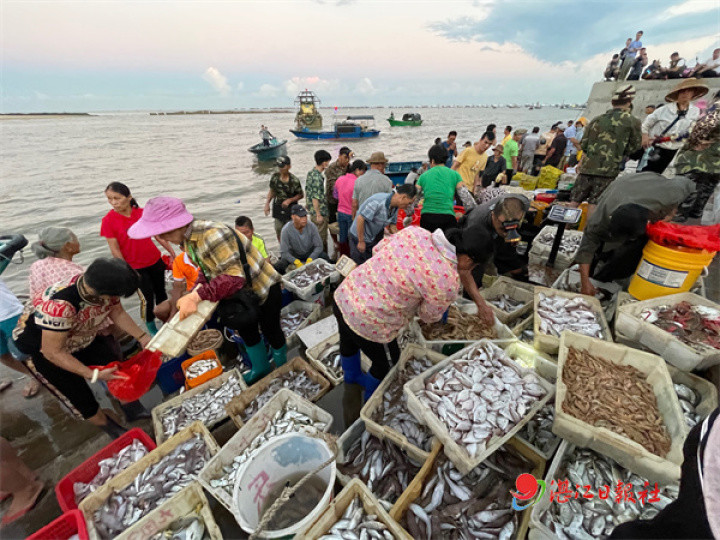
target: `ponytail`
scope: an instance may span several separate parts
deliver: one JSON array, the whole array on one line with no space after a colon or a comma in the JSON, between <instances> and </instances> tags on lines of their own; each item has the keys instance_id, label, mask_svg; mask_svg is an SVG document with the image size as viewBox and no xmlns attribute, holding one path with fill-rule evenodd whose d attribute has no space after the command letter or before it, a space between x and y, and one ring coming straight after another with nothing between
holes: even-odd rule
<instances>
[{"instance_id":1,"label":"ponytail","mask_svg":"<svg viewBox=\"0 0 720 540\"><path fill-rule=\"evenodd\" d=\"M124 184L120 182L112 182L106 187L105 191L111 191L119 194L125 197L131 196L130 189ZM136 198L131 198L130 202L131 208L139 208L139 205L135 199Z\"/></svg>"}]
</instances>

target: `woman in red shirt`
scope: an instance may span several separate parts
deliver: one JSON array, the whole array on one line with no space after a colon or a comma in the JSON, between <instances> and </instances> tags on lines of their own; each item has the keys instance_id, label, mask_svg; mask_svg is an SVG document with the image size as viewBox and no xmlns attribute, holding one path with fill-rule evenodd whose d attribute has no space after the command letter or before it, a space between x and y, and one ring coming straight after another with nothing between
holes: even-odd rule
<instances>
[{"instance_id":1,"label":"woman in red shirt","mask_svg":"<svg viewBox=\"0 0 720 540\"><path fill-rule=\"evenodd\" d=\"M139 240L131 239L126 232L142 215L143 211L132 196L128 187L120 182L111 182L104 191L109 203L113 208L102 220L100 235L106 238L111 252L114 257L124 260L140 274L141 280L140 290L144 298L144 317L149 333L154 334L158 331L155 322L154 307L167 299L165 284L165 264L161 258L161 253L150 238ZM174 261L175 252L168 243L156 237L156 239L171 256Z\"/></svg>"}]
</instances>

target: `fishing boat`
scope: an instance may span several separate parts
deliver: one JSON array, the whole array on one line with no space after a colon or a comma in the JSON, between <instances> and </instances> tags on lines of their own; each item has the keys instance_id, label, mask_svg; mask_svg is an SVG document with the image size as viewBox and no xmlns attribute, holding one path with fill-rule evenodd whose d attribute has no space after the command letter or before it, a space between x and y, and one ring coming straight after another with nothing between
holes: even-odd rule
<instances>
[{"instance_id":1,"label":"fishing boat","mask_svg":"<svg viewBox=\"0 0 720 540\"><path fill-rule=\"evenodd\" d=\"M422 161L402 161L400 162L390 162L386 164L385 170L384 174L390 178L394 185L402 184L409 173L414 169L419 169L422 165Z\"/></svg>"},{"instance_id":2,"label":"fishing boat","mask_svg":"<svg viewBox=\"0 0 720 540\"><path fill-rule=\"evenodd\" d=\"M307 127L301 129L289 130L297 137L303 139L317 140L334 139L357 139L377 137L381 131L374 129L374 116L370 115L358 115L354 116L347 116L345 120L334 124L333 129L329 130L312 130Z\"/></svg>"},{"instance_id":3,"label":"fishing boat","mask_svg":"<svg viewBox=\"0 0 720 540\"><path fill-rule=\"evenodd\" d=\"M387 120L391 126L396 127L403 126L407 126L414 127L421 126L423 121L420 114L416 113L404 113L401 120L396 120L392 112L390 116Z\"/></svg>"},{"instance_id":4,"label":"fishing boat","mask_svg":"<svg viewBox=\"0 0 720 540\"><path fill-rule=\"evenodd\" d=\"M248 150L257 156L258 161L268 161L273 160L278 157L287 155L286 145L287 140L283 139L279 140L276 137L269 140L269 145L265 145L261 142L250 147Z\"/></svg>"}]
</instances>

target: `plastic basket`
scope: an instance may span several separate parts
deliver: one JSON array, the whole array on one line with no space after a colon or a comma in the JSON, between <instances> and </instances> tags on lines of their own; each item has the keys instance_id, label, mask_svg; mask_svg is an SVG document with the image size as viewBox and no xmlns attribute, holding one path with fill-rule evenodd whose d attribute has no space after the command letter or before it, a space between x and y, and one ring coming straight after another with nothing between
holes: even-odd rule
<instances>
[{"instance_id":1,"label":"plastic basket","mask_svg":"<svg viewBox=\"0 0 720 540\"><path fill-rule=\"evenodd\" d=\"M131 444L135 440L139 440L150 452L156 448L155 441L140 428L133 428L122 435L97 452L67 474L55 485L55 492L60 508L65 512L77 509L73 487L75 482L90 482L99 472L99 462L114 455L122 449Z\"/></svg>"},{"instance_id":2,"label":"plastic basket","mask_svg":"<svg viewBox=\"0 0 720 540\"><path fill-rule=\"evenodd\" d=\"M157 373L156 380L164 394L172 394L185 385L185 377L182 368L182 362L188 358L187 354L172 359L162 364Z\"/></svg>"},{"instance_id":3,"label":"plastic basket","mask_svg":"<svg viewBox=\"0 0 720 540\"><path fill-rule=\"evenodd\" d=\"M223 372L223 368L214 350L208 350L202 353L183 361L181 365L186 389L194 388L222 374ZM191 378L188 379L186 375L188 368L194 363L201 360L208 360L212 359L216 361L216 367L208 371L197 377Z\"/></svg>"},{"instance_id":4,"label":"plastic basket","mask_svg":"<svg viewBox=\"0 0 720 540\"><path fill-rule=\"evenodd\" d=\"M28 536L26 540L67 540L72 536L77 534L80 540L88 540L89 536L87 530L85 519L82 513L76 509L65 513L50 523L33 534Z\"/></svg>"}]
</instances>

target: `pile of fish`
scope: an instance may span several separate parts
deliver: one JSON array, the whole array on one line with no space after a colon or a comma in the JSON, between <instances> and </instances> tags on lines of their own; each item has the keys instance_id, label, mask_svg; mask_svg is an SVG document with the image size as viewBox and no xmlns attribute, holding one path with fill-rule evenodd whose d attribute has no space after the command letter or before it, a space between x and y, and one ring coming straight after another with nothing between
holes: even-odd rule
<instances>
[{"instance_id":1,"label":"pile of fish","mask_svg":"<svg viewBox=\"0 0 720 540\"><path fill-rule=\"evenodd\" d=\"M111 457L102 460L98 462L99 471L95 477L87 483L79 482L74 483L73 487L76 503L79 505L82 500L109 481L109 480L148 453L148 449L144 446L140 440L135 439L131 444L125 447Z\"/></svg>"},{"instance_id":2,"label":"pile of fish","mask_svg":"<svg viewBox=\"0 0 720 540\"><path fill-rule=\"evenodd\" d=\"M570 347L562 373L562 379L567 388L562 407L563 411L593 426L606 428L639 444L654 454L662 457L666 456L671 446L671 439L658 409L656 397L652 387L646 380L646 376L636 368L628 365L619 365L598 356Z\"/></svg>"},{"instance_id":3,"label":"pile of fish","mask_svg":"<svg viewBox=\"0 0 720 540\"><path fill-rule=\"evenodd\" d=\"M222 343L222 334L217 330L213 329L201 330L188 344L186 348L192 351L196 351L197 354L202 351L208 350L217 346L218 342Z\"/></svg>"},{"instance_id":4,"label":"pile of fish","mask_svg":"<svg viewBox=\"0 0 720 540\"><path fill-rule=\"evenodd\" d=\"M404 435L411 444L425 451L429 451L431 447L432 433L426 426L418 422L416 418L410 413L407 407L407 399L402 387L409 381L432 366L432 362L426 357L408 359L403 369L397 371L384 393L382 402L373 412L371 418L380 425L384 425Z\"/></svg>"},{"instance_id":5,"label":"pile of fish","mask_svg":"<svg viewBox=\"0 0 720 540\"><path fill-rule=\"evenodd\" d=\"M548 510L540 516L540 521L561 539L589 540L593 538L607 537L618 524L637 519L650 520L668 504L677 498L678 492L677 486L669 486L661 488L659 494L660 502L654 503L647 502L643 505L637 496L634 503L626 500L618 503L615 499L615 490L619 482L632 484L635 494L644 489L650 491L655 485L646 486L646 480L619 466L616 462L589 449L576 448L567 452L555 476L556 480L569 480L571 492L581 488L583 494L586 490L577 486L590 486L590 492L596 495L591 499L579 496L564 503L557 502L550 504ZM609 495L605 500L598 497L598 493L604 493L610 487Z\"/></svg>"},{"instance_id":6,"label":"pile of fish","mask_svg":"<svg viewBox=\"0 0 720 540\"><path fill-rule=\"evenodd\" d=\"M318 361L323 364L328 371L334 378L339 379L343 377L344 373L342 368L339 343L329 344L321 351L317 357Z\"/></svg>"},{"instance_id":7,"label":"pile of fish","mask_svg":"<svg viewBox=\"0 0 720 540\"><path fill-rule=\"evenodd\" d=\"M559 337L563 331L567 330L597 338L603 338L603 329L599 322L599 316L587 300L581 296L573 298L568 298L561 296L550 296L540 293L537 314L540 318L539 331L544 334Z\"/></svg>"},{"instance_id":8,"label":"pile of fish","mask_svg":"<svg viewBox=\"0 0 720 540\"><path fill-rule=\"evenodd\" d=\"M569 231L564 233L559 248L558 253L564 254L570 257L574 256L582 240L582 234L575 234ZM557 231L557 227L546 227L534 238L533 245L537 244L552 247Z\"/></svg>"},{"instance_id":9,"label":"pile of fish","mask_svg":"<svg viewBox=\"0 0 720 540\"><path fill-rule=\"evenodd\" d=\"M519 309L525 305L525 302L511 298L508 294L503 293L499 296L495 298L485 300L500 310L505 312L510 313Z\"/></svg>"},{"instance_id":10,"label":"pile of fish","mask_svg":"<svg viewBox=\"0 0 720 540\"><path fill-rule=\"evenodd\" d=\"M164 410L160 419L163 427L163 431L166 437L170 437L198 419L206 425L211 424L227 416L225 405L242 392L243 388L239 378L233 374L222 384L214 388L209 388L185 399L177 406Z\"/></svg>"},{"instance_id":11,"label":"pile of fish","mask_svg":"<svg viewBox=\"0 0 720 540\"><path fill-rule=\"evenodd\" d=\"M428 479L419 498L409 506L405 519L405 528L415 540L438 539L499 538L505 540L514 538L519 527L519 513L511 509L512 497L509 490L515 490L515 480L521 473L531 473L534 465L509 447L503 446L479 466L463 476L443 454L437 458L432 475Z\"/></svg>"},{"instance_id":12,"label":"pile of fish","mask_svg":"<svg viewBox=\"0 0 720 540\"><path fill-rule=\"evenodd\" d=\"M318 263L320 264L311 264L303 266L287 278L292 284L299 288L303 288L314 284L323 280L335 271L334 267L327 264Z\"/></svg>"},{"instance_id":13,"label":"pile of fish","mask_svg":"<svg viewBox=\"0 0 720 540\"><path fill-rule=\"evenodd\" d=\"M198 377L219 367L219 362L215 359L205 359L203 360L198 360L192 363L185 371L185 375L186 379L193 379Z\"/></svg>"},{"instance_id":14,"label":"pile of fish","mask_svg":"<svg viewBox=\"0 0 720 540\"><path fill-rule=\"evenodd\" d=\"M206 531L206 526L198 510L190 515L174 521L162 531L150 537L149 540L204 540L210 538Z\"/></svg>"},{"instance_id":15,"label":"pile of fish","mask_svg":"<svg viewBox=\"0 0 720 540\"><path fill-rule=\"evenodd\" d=\"M466 313L451 305L446 322L441 321L434 323L428 324L421 321L420 325L423 335L426 340L434 341L438 340L447 341L474 341L486 338L496 338L496 333L495 328L486 326L476 314Z\"/></svg>"},{"instance_id":16,"label":"pile of fish","mask_svg":"<svg viewBox=\"0 0 720 540\"><path fill-rule=\"evenodd\" d=\"M270 399L274 395L282 388L287 388L308 400L311 401L315 398L322 388L320 384L310 379L305 371L300 371L292 370L276 377L271 380L266 389L261 392L242 412L243 421L247 421L265 405Z\"/></svg>"},{"instance_id":17,"label":"pile of fish","mask_svg":"<svg viewBox=\"0 0 720 540\"><path fill-rule=\"evenodd\" d=\"M467 348L462 356L425 380L424 389L417 392L418 398L436 414L447 428L450 436L472 456L485 451L490 440L494 437L501 437L519 423L537 401L547 394L538 377L532 372L521 376L503 350L492 343L486 342Z\"/></svg>"},{"instance_id":18,"label":"pile of fish","mask_svg":"<svg viewBox=\"0 0 720 540\"><path fill-rule=\"evenodd\" d=\"M678 383L674 383L673 386L678 398L686 423L690 429L704 418L696 412L696 408L700 401L700 397L695 390L686 385Z\"/></svg>"},{"instance_id":19,"label":"pile of fish","mask_svg":"<svg viewBox=\"0 0 720 540\"><path fill-rule=\"evenodd\" d=\"M302 324L310 315L312 311L308 309L302 309L298 311L281 315L280 322L281 328L286 338L295 333Z\"/></svg>"},{"instance_id":20,"label":"pile of fish","mask_svg":"<svg viewBox=\"0 0 720 540\"><path fill-rule=\"evenodd\" d=\"M93 520L100 538L113 538L119 534L193 481L210 457L210 453L203 438L198 434L177 447L157 463L149 467L139 474L129 486L110 496L104 504L94 513Z\"/></svg>"},{"instance_id":21,"label":"pile of fish","mask_svg":"<svg viewBox=\"0 0 720 540\"><path fill-rule=\"evenodd\" d=\"M344 463L338 463L338 470L349 477L356 477L362 480L388 510L407 487L417 473L421 465L416 463L399 448L390 442L382 441L365 430L360 438L354 441L345 454L346 459Z\"/></svg>"},{"instance_id":22,"label":"pile of fish","mask_svg":"<svg viewBox=\"0 0 720 540\"><path fill-rule=\"evenodd\" d=\"M640 315L641 320L649 322L670 333L684 343L697 350L704 351L709 347L715 349L720 349L720 311L711 307L700 305L694 305L684 301L674 305L660 306L643 310Z\"/></svg>"},{"instance_id":23,"label":"pile of fish","mask_svg":"<svg viewBox=\"0 0 720 540\"><path fill-rule=\"evenodd\" d=\"M240 453L234 457L233 462L223 467L223 475L210 480L211 487L223 489L232 498L237 474L241 467L260 447L273 438L286 433L295 432L307 433L313 435L324 430L328 426L323 422L317 421L298 411L296 407L287 405L282 409L277 411L262 433L258 434L248 446Z\"/></svg>"},{"instance_id":24,"label":"pile of fish","mask_svg":"<svg viewBox=\"0 0 720 540\"><path fill-rule=\"evenodd\" d=\"M319 540L358 539L375 539L394 540L394 536L383 522L379 521L377 515L366 513L363 505L359 497L356 497L350 504L342 516L324 536L321 536Z\"/></svg>"},{"instance_id":25,"label":"pile of fish","mask_svg":"<svg viewBox=\"0 0 720 540\"><path fill-rule=\"evenodd\" d=\"M551 455L560 443L560 439L552 432L552 427L554 419L554 405L548 402L516 435L537 448L545 455Z\"/></svg>"}]
</instances>

